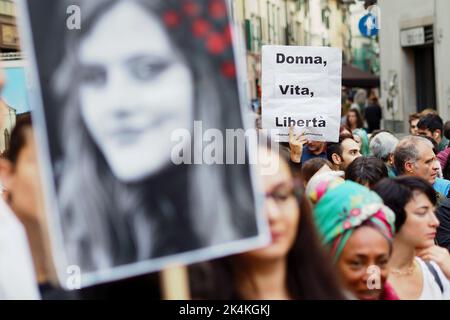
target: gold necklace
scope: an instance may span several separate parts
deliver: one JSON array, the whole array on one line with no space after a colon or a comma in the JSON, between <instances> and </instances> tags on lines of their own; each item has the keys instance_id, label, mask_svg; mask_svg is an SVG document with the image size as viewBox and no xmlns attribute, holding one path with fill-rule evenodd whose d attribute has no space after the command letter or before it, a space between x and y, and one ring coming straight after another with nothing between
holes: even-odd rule
<instances>
[{"instance_id":1,"label":"gold necklace","mask_svg":"<svg viewBox=\"0 0 450 320\"><path fill-rule=\"evenodd\" d=\"M403 271L399 269L391 269L390 273L397 276L405 276L410 275L414 272L416 264L416 263L414 260L413 263L410 267L408 267L406 271Z\"/></svg>"}]
</instances>

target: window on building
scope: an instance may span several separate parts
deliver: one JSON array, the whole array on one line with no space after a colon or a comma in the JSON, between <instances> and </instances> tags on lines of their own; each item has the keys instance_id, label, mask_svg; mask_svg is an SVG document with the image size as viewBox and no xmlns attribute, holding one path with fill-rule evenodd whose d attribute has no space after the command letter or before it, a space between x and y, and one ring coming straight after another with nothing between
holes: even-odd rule
<instances>
[{"instance_id":1,"label":"window on building","mask_svg":"<svg viewBox=\"0 0 450 320\"><path fill-rule=\"evenodd\" d=\"M262 44L266 44L270 43L268 41L268 23L264 17L260 17L261 29L261 36Z\"/></svg>"},{"instance_id":2,"label":"window on building","mask_svg":"<svg viewBox=\"0 0 450 320\"><path fill-rule=\"evenodd\" d=\"M258 53L259 53L261 48L262 42L262 22L261 17L255 17L254 34L255 48Z\"/></svg>"},{"instance_id":3,"label":"window on building","mask_svg":"<svg viewBox=\"0 0 450 320\"><path fill-rule=\"evenodd\" d=\"M431 108L436 109L436 79L435 70L434 47L433 45L428 45L423 47L416 47L413 49L414 53L415 73L416 93L417 113L427 108Z\"/></svg>"},{"instance_id":4,"label":"window on building","mask_svg":"<svg viewBox=\"0 0 450 320\"><path fill-rule=\"evenodd\" d=\"M310 45L311 43L310 39L310 35L308 31L305 30L304 33L304 45Z\"/></svg>"},{"instance_id":5,"label":"window on building","mask_svg":"<svg viewBox=\"0 0 450 320\"><path fill-rule=\"evenodd\" d=\"M10 144L10 135L8 130L6 128L4 131L4 139L6 148L4 149L8 149L8 147Z\"/></svg>"},{"instance_id":6,"label":"window on building","mask_svg":"<svg viewBox=\"0 0 450 320\"><path fill-rule=\"evenodd\" d=\"M14 16L15 14L15 6L14 1L10 0L0 0L0 14L10 16Z\"/></svg>"},{"instance_id":7,"label":"window on building","mask_svg":"<svg viewBox=\"0 0 450 320\"><path fill-rule=\"evenodd\" d=\"M303 38L302 27L301 23L297 21L295 24L295 40L297 45L302 45L304 42Z\"/></svg>"},{"instance_id":8,"label":"window on building","mask_svg":"<svg viewBox=\"0 0 450 320\"><path fill-rule=\"evenodd\" d=\"M277 31L279 27L279 23L277 20L277 14L276 5L274 4L272 4L272 22L273 20L272 27L272 43L278 43L278 33Z\"/></svg>"},{"instance_id":9,"label":"window on building","mask_svg":"<svg viewBox=\"0 0 450 320\"><path fill-rule=\"evenodd\" d=\"M309 13L309 0L305 0L304 5L304 16L307 17Z\"/></svg>"},{"instance_id":10,"label":"window on building","mask_svg":"<svg viewBox=\"0 0 450 320\"><path fill-rule=\"evenodd\" d=\"M273 39L273 35L272 24L273 18L271 14L271 5L269 1L267 1L267 39L269 44L271 44Z\"/></svg>"},{"instance_id":11,"label":"window on building","mask_svg":"<svg viewBox=\"0 0 450 320\"><path fill-rule=\"evenodd\" d=\"M246 19L245 22L245 26L246 44L246 48L248 51L252 51L252 38L253 38L252 34L252 30L251 21L248 19Z\"/></svg>"},{"instance_id":12,"label":"window on building","mask_svg":"<svg viewBox=\"0 0 450 320\"><path fill-rule=\"evenodd\" d=\"M290 22L288 25L288 31L289 43L292 44L298 44L298 40L300 35L298 31L299 31L297 26L298 24L299 23L295 21L295 17L293 12L291 12L290 15Z\"/></svg>"}]
</instances>

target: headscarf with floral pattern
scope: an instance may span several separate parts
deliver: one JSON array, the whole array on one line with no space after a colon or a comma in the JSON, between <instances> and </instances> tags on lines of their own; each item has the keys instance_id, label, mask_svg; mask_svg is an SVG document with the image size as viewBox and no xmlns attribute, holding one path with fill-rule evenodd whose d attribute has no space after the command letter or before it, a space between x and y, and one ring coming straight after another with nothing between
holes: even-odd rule
<instances>
[{"instance_id":1,"label":"headscarf with floral pattern","mask_svg":"<svg viewBox=\"0 0 450 320\"><path fill-rule=\"evenodd\" d=\"M324 243L330 247L335 261L338 260L346 243L356 228L364 225L368 225L373 227L379 231L391 242L395 232L395 216L391 209L384 205L382 199L374 192L363 186L351 181L345 181L341 179L326 179L317 182L313 190L308 193L310 200L315 204L314 215L315 221Z\"/></svg>"}]
</instances>

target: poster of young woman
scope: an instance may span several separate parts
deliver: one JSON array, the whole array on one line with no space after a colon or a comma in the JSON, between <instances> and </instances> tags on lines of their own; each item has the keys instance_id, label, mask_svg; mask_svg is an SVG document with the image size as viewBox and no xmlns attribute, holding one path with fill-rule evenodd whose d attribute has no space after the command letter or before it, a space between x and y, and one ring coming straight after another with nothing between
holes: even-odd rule
<instances>
[{"instance_id":1,"label":"poster of young woman","mask_svg":"<svg viewBox=\"0 0 450 320\"><path fill-rule=\"evenodd\" d=\"M66 270L81 270L81 287L159 270L170 264L186 264L245 251L265 245L270 237L265 220L258 212L260 195L256 190L250 164L197 164L173 162L173 146L181 141L172 141L175 130L194 131L194 121L205 130L212 129L221 131L243 128L230 24L225 0L180 1L176 0L22 0L22 34L32 61L34 78L39 87L35 113L43 172L46 182L47 207L55 262L61 284L66 287L70 274ZM182 149L184 159L197 152L201 137L194 134Z\"/></svg>"},{"instance_id":2,"label":"poster of young woman","mask_svg":"<svg viewBox=\"0 0 450 320\"><path fill-rule=\"evenodd\" d=\"M338 142L341 116L342 49L333 47L294 46L264 45L262 49L262 118L263 128L275 130L274 138L278 141L289 142L289 128L294 127L297 132L302 132L309 140L334 142Z\"/></svg>"}]
</instances>

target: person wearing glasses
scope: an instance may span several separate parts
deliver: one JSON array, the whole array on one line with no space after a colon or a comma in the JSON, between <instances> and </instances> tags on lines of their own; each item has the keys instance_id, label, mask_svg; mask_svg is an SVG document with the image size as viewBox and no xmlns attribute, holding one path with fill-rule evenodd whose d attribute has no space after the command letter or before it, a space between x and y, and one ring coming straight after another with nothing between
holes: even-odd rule
<instances>
[{"instance_id":1,"label":"person wearing glasses","mask_svg":"<svg viewBox=\"0 0 450 320\"><path fill-rule=\"evenodd\" d=\"M272 299L276 300L293 299L342 299L343 296L335 278L330 262L325 255L317 236L313 221L310 205L304 194L300 181L294 180L288 165L288 160L280 157L277 171L270 175L260 175L265 193L264 213L269 223L272 240L270 244L260 249L195 265L190 268L192 297L202 299ZM260 152L260 163L268 163L276 160L277 155L270 152Z\"/></svg>"}]
</instances>

